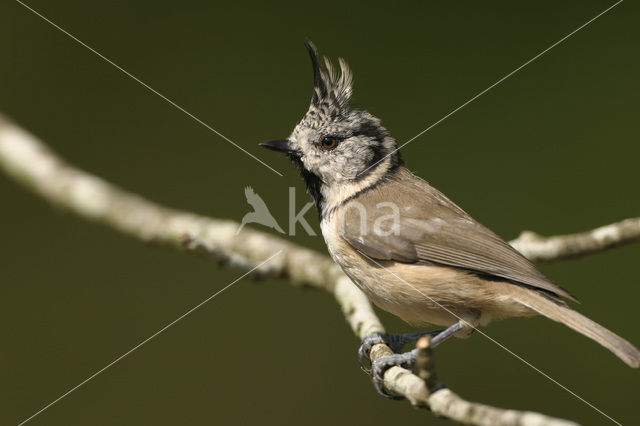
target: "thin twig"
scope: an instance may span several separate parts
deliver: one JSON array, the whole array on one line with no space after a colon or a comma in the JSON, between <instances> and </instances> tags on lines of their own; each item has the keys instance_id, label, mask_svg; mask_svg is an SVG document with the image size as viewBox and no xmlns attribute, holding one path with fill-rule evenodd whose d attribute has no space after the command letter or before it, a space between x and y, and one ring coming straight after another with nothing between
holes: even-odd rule
<instances>
[{"instance_id":1,"label":"thin twig","mask_svg":"<svg viewBox=\"0 0 640 426\"><path fill-rule=\"evenodd\" d=\"M510 244L533 262L546 262L582 256L632 242L640 241L640 217L636 218L631 218L583 232L571 234L546 237L537 234L531 231L523 231L516 240L511 240Z\"/></svg>"}]
</instances>

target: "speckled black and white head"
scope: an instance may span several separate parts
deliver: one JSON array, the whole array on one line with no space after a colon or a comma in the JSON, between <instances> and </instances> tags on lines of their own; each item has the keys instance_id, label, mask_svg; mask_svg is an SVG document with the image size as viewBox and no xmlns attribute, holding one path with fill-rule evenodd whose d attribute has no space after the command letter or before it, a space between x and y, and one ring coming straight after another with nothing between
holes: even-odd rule
<instances>
[{"instance_id":1,"label":"speckled black and white head","mask_svg":"<svg viewBox=\"0 0 640 426\"><path fill-rule=\"evenodd\" d=\"M380 120L366 111L353 108L348 104L352 94L352 74L344 59L339 59L340 73L336 70L328 59L324 57L324 66L320 63L316 48L311 42L307 41L306 45L311 59L314 77L314 89L309 109L287 140L264 141L261 145L277 151L285 152L299 168L321 216L328 209L335 207L364 189L378 183L402 163L396 142L382 125Z\"/></svg>"}]
</instances>

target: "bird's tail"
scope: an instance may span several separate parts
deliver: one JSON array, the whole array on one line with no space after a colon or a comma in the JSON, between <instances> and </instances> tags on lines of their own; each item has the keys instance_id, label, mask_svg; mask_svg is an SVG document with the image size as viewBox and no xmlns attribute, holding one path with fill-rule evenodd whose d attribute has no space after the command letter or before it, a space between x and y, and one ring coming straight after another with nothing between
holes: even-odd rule
<instances>
[{"instance_id":1,"label":"bird's tail","mask_svg":"<svg viewBox=\"0 0 640 426\"><path fill-rule=\"evenodd\" d=\"M624 339L590 319L564 305L559 304L537 292L522 288L516 288L513 295L514 299L533 310L553 320L564 324L576 331L597 342L612 352L631 367L636 368L640 367L640 350Z\"/></svg>"}]
</instances>

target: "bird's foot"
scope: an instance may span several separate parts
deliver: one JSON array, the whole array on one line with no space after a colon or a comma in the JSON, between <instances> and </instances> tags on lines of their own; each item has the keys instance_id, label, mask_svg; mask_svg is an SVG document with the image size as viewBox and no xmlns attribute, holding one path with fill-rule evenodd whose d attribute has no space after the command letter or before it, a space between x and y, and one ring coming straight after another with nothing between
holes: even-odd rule
<instances>
[{"instance_id":1,"label":"bird's foot","mask_svg":"<svg viewBox=\"0 0 640 426\"><path fill-rule=\"evenodd\" d=\"M397 400L402 400L404 397L391 394L384 388L384 374L390 367L397 366L411 370L416 362L416 357L418 350L414 348L414 350L404 353L382 357L374 360L371 365L371 374L374 387L377 393L386 398Z\"/></svg>"},{"instance_id":2,"label":"bird's foot","mask_svg":"<svg viewBox=\"0 0 640 426\"><path fill-rule=\"evenodd\" d=\"M394 395L386 391L384 385L384 375L387 370L395 365L407 369L412 369L416 361L418 349L413 350L405 353L398 353L405 344L416 340L427 335L434 336L431 340L431 346L434 347L448 339L466 327L468 323L462 320L448 327L447 329L399 335L394 335L383 333L375 333L366 337L363 341L359 349L359 358L362 369L366 372L370 372L373 382L375 390L384 397L396 400L404 399L404 397ZM373 345L382 343L386 344L394 351L393 355L386 356L375 359L371 364L371 370L364 367L363 360L370 360L370 351Z\"/></svg>"},{"instance_id":3,"label":"bird's foot","mask_svg":"<svg viewBox=\"0 0 640 426\"><path fill-rule=\"evenodd\" d=\"M391 348L394 353L397 353L401 351L404 345L416 341L421 337L429 335L433 336L442 332L444 330L434 330L425 332L402 334L374 333L365 337L362 342L358 350L358 357L361 369L367 373L370 373L371 371L367 364L371 365L370 352L373 346L377 344L385 344Z\"/></svg>"}]
</instances>

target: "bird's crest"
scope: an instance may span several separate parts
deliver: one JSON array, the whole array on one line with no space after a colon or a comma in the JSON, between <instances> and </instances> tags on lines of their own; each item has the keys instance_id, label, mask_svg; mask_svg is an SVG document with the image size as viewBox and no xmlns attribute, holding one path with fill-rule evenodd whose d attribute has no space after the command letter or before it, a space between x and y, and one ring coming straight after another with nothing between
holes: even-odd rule
<instances>
[{"instance_id":1,"label":"bird's crest","mask_svg":"<svg viewBox=\"0 0 640 426\"><path fill-rule=\"evenodd\" d=\"M341 58L339 58L340 73L339 74L331 62L324 56L324 66L320 62L317 50L314 44L308 39L305 44L309 53L312 64L314 77L314 91L311 103L312 106L319 107L326 103L329 106L340 108L346 107L351 97L352 93L353 77L351 71L345 61Z\"/></svg>"}]
</instances>

